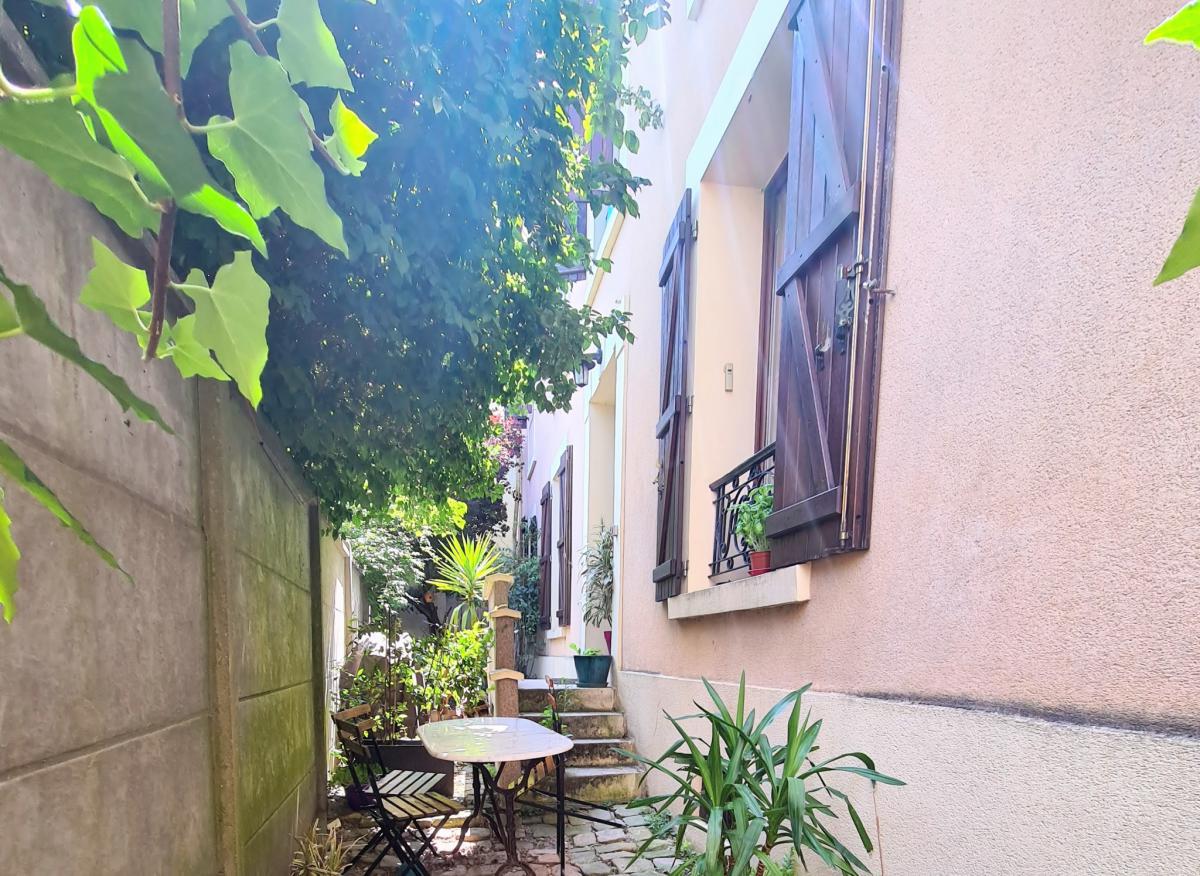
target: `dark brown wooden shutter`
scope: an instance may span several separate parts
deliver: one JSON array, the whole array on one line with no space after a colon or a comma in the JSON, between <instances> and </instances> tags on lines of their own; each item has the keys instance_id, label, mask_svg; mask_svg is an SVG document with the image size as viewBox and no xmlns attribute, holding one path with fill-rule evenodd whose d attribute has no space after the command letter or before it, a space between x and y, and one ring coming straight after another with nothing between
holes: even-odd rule
<instances>
[{"instance_id":1,"label":"dark brown wooden shutter","mask_svg":"<svg viewBox=\"0 0 1200 876\"><path fill-rule=\"evenodd\" d=\"M683 577L684 466L686 445L687 403L687 338L689 303L689 258L693 237L691 213L691 193L688 189L678 209L665 244L659 279L662 296L660 390L660 416L656 429L658 443L656 560L653 577L657 602L681 593Z\"/></svg>"},{"instance_id":2,"label":"dark brown wooden shutter","mask_svg":"<svg viewBox=\"0 0 1200 876\"><path fill-rule=\"evenodd\" d=\"M573 478L573 447L568 445L563 454L558 472L560 508L559 517L559 534L557 543L559 562L559 579L558 583L559 603L557 618L561 627L571 624L572 592L572 534Z\"/></svg>"},{"instance_id":3,"label":"dark brown wooden shutter","mask_svg":"<svg viewBox=\"0 0 1200 876\"><path fill-rule=\"evenodd\" d=\"M551 589L552 500L551 485L548 481L544 486L541 496L540 514L539 581L539 626L543 629L549 629L551 618Z\"/></svg>"},{"instance_id":4,"label":"dark brown wooden shutter","mask_svg":"<svg viewBox=\"0 0 1200 876\"><path fill-rule=\"evenodd\" d=\"M788 252L774 284L783 304L775 479L775 511L766 521L775 564L793 563L867 547L879 352L883 311L883 249L885 234L888 123L894 99L889 79L897 25L895 0L792 0L787 15L794 36L785 239Z\"/></svg>"}]
</instances>

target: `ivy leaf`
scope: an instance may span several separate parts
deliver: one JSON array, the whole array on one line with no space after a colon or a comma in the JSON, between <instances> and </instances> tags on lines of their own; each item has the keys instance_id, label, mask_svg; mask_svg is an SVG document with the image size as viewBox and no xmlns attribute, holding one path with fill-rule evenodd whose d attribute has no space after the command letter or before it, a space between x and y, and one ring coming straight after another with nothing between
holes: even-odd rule
<instances>
[{"instance_id":1,"label":"ivy leaf","mask_svg":"<svg viewBox=\"0 0 1200 876\"><path fill-rule=\"evenodd\" d=\"M90 308L105 314L120 328L137 336L141 344L148 338L148 330L138 310L150 300L151 294L146 274L140 269L126 264L97 239L93 238L92 243L94 265L80 294L80 302Z\"/></svg>"},{"instance_id":2,"label":"ivy leaf","mask_svg":"<svg viewBox=\"0 0 1200 876\"><path fill-rule=\"evenodd\" d=\"M207 184L199 190L178 201L180 208L192 213L209 217L218 223L225 231L248 240L263 257L267 255L266 243L257 223L244 207L236 202L222 189L214 184Z\"/></svg>"},{"instance_id":3,"label":"ivy leaf","mask_svg":"<svg viewBox=\"0 0 1200 876\"><path fill-rule=\"evenodd\" d=\"M13 282L0 268L0 285L7 288L12 297L12 305L19 319L22 333L81 368L105 388L121 406L122 410L132 410L142 420L155 423L169 433L174 433L153 405L137 396L123 379L103 365L90 359L84 355L75 339L64 333L51 319L43 303L30 287Z\"/></svg>"},{"instance_id":4,"label":"ivy leaf","mask_svg":"<svg viewBox=\"0 0 1200 876\"><path fill-rule=\"evenodd\" d=\"M1178 277L1200 265L1200 189L1194 197L1184 222L1182 229L1153 284L1158 285Z\"/></svg>"},{"instance_id":5,"label":"ivy leaf","mask_svg":"<svg viewBox=\"0 0 1200 876\"><path fill-rule=\"evenodd\" d=\"M163 343L159 347L159 357L171 360L184 378L196 376L228 382L229 376L212 357L210 349L195 339L196 315L188 315L177 320L173 326L164 325Z\"/></svg>"},{"instance_id":6,"label":"ivy leaf","mask_svg":"<svg viewBox=\"0 0 1200 876\"><path fill-rule=\"evenodd\" d=\"M262 399L261 374L268 358L266 330L269 319L270 287L256 274L248 250L235 253L233 262L220 268L210 289L201 271L193 270L185 283L176 286L194 301L196 308L193 334L195 341L210 348L216 355L223 369L235 380L241 393L256 407Z\"/></svg>"},{"instance_id":7,"label":"ivy leaf","mask_svg":"<svg viewBox=\"0 0 1200 876\"><path fill-rule=\"evenodd\" d=\"M4 296L0 296L0 340L22 334L20 320L15 308Z\"/></svg>"},{"instance_id":8,"label":"ivy leaf","mask_svg":"<svg viewBox=\"0 0 1200 876\"><path fill-rule=\"evenodd\" d=\"M354 111L345 106L339 93L330 107L329 120L334 132L323 141L328 149L349 175L359 176L366 165L361 158L378 136Z\"/></svg>"},{"instance_id":9,"label":"ivy leaf","mask_svg":"<svg viewBox=\"0 0 1200 876\"><path fill-rule=\"evenodd\" d=\"M131 167L124 159L98 143L90 135L82 117L69 103L62 101L32 103L13 100L0 101L0 144L15 154L35 164L61 188L87 200L131 237L139 237L143 231L157 227L159 215L137 184Z\"/></svg>"},{"instance_id":10,"label":"ivy leaf","mask_svg":"<svg viewBox=\"0 0 1200 876\"><path fill-rule=\"evenodd\" d=\"M325 196L323 174L311 156L311 146L302 116L304 104L290 86L284 69L273 58L258 56L244 41L230 46L230 93L235 118L216 116L209 121L208 148L234 176L236 188L255 218L263 218L279 206L298 224L310 229L326 242L348 255L340 217L332 210Z\"/></svg>"},{"instance_id":11,"label":"ivy leaf","mask_svg":"<svg viewBox=\"0 0 1200 876\"><path fill-rule=\"evenodd\" d=\"M276 21L280 33L277 48L279 59L295 84L306 83L311 86L323 86L350 91L354 90L345 64L339 52L335 38L323 20L317 0L282 0Z\"/></svg>"},{"instance_id":12,"label":"ivy leaf","mask_svg":"<svg viewBox=\"0 0 1200 876\"><path fill-rule=\"evenodd\" d=\"M119 572L132 584L132 578L120 565L112 553L102 546L60 500L24 462L10 445L0 438L0 474L3 474L51 513L82 542L90 548L108 565ZM11 605L5 602L5 620L11 620ZM0 597L4 592L3 569L0 567ZM15 578L11 578L9 596L16 588Z\"/></svg>"},{"instance_id":13,"label":"ivy leaf","mask_svg":"<svg viewBox=\"0 0 1200 876\"><path fill-rule=\"evenodd\" d=\"M3 505L4 490L0 487L0 606L3 610L3 619L11 624L13 613L13 597L18 587L17 570L20 557L20 552L11 535L11 519L7 514Z\"/></svg>"},{"instance_id":14,"label":"ivy leaf","mask_svg":"<svg viewBox=\"0 0 1200 876\"><path fill-rule=\"evenodd\" d=\"M119 29L136 31L148 47L161 55L163 48L162 3L151 0L93 0L92 5L99 5L112 26ZM182 75L186 77L195 51L215 26L232 14L225 0L179 0L180 12L180 63Z\"/></svg>"},{"instance_id":15,"label":"ivy leaf","mask_svg":"<svg viewBox=\"0 0 1200 876\"><path fill-rule=\"evenodd\" d=\"M1200 50L1200 2L1192 2L1180 9L1154 29L1146 37L1143 43L1148 45L1160 41L1165 41L1192 46Z\"/></svg>"}]
</instances>

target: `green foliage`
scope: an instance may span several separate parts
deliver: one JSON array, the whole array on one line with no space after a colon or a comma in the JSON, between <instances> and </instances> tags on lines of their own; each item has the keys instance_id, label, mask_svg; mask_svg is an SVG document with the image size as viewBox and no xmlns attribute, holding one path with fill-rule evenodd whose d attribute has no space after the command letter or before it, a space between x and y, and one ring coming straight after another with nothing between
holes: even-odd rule
<instances>
[{"instance_id":1,"label":"green foliage","mask_svg":"<svg viewBox=\"0 0 1200 876\"><path fill-rule=\"evenodd\" d=\"M518 640L517 653L518 663L517 669L527 676L532 676L533 662L537 655L540 605L538 557L532 555L521 558L514 557L510 552L504 560L504 570L513 576L513 582L510 588L508 602L509 607L521 613L516 629ZM536 522L533 523L533 540L536 544Z\"/></svg>"},{"instance_id":2,"label":"green foliage","mask_svg":"<svg viewBox=\"0 0 1200 876\"><path fill-rule=\"evenodd\" d=\"M445 628L430 636L416 639L403 633L389 641L385 654L365 660L340 698L340 709L363 704L371 704L376 723L374 732L382 740L408 738L417 724L448 715L462 716L475 714L487 704L487 662L494 635L487 624L477 624L464 629ZM366 631L380 631L379 625L372 625Z\"/></svg>"},{"instance_id":3,"label":"green foliage","mask_svg":"<svg viewBox=\"0 0 1200 876\"><path fill-rule=\"evenodd\" d=\"M146 357L171 358L182 375L234 381L254 407L262 400L261 375L268 356L266 332L271 290L257 272L249 251L233 249L244 239L265 256L266 245L257 221L279 208L345 254L341 222L326 198L323 175L312 157L313 144L331 143L340 157L334 158L323 144L319 150L338 174L352 161L359 173L373 134L337 96L328 140L321 140L312 125L312 115L291 82L350 89L349 77L315 0L284 0L274 23L282 30L278 62L260 40L258 26L224 0L87 0L83 5L54 2L24 29L32 46L57 74L52 87L17 85L0 69L0 145L39 167L58 186L87 200L132 238L157 230L151 271L127 263L99 241L93 241L94 263L80 302L108 316L118 328L133 334ZM122 378L84 355L76 341L57 326L31 288L10 281L0 267L0 340L24 336L40 343L91 375L127 410L170 431L156 409L135 395ZM229 94L234 118L215 116L203 127L190 123L183 80L201 43L210 45L206 84ZM5 444L5 472L111 564L117 563ZM226 242L222 259L201 262L173 249L178 210L216 222L208 231ZM9 618L18 553L5 515L0 543L0 597ZM233 199L213 177L197 137L203 133L250 209ZM192 299L196 312L167 319L173 253L176 275L188 280L172 287ZM238 19L243 40L229 42L234 30L218 28L231 16ZM230 71L212 75L211 57L229 57Z\"/></svg>"},{"instance_id":4,"label":"green foliage","mask_svg":"<svg viewBox=\"0 0 1200 876\"><path fill-rule=\"evenodd\" d=\"M1197 190L1184 221L1182 229L1154 282L1156 286L1176 278L1200 266L1200 190ZM1145 39L1146 44L1164 41L1191 46L1200 50L1200 3L1193 2L1184 6L1149 33Z\"/></svg>"},{"instance_id":5,"label":"green foliage","mask_svg":"<svg viewBox=\"0 0 1200 876\"><path fill-rule=\"evenodd\" d=\"M360 841L345 843L336 828L321 829L319 821L313 823L307 834L298 838L298 843L292 862L290 872L293 876L340 876Z\"/></svg>"},{"instance_id":6,"label":"green foliage","mask_svg":"<svg viewBox=\"0 0 1200 876\"><path fill-rule=\"evenodd\" d=\"M5 492L0 487L0 605L5 622L11 622L13 614L13 599L18 586L17 571L21 554L11 534L11 520L4 507Z\"/></svg>"},{"instance_id":7,"label":"green foliage","mask_svg":"<svg viewBox=\"0 0 1200 876\"><path fill-rule=\"evenodd\" d=\"M490 539L482 536L469 539L456 535L439 546L436 562L438 577L429 583L437 589L457 597L460 601L452 610L448 619L448 624L463 630L471 628L480 621L484 607L483 586L486 579L501 569L501 556Z\"/></svg>"},{"instance_id":8,"label":"green foliage","mask_svg":"<svg viewBox=\"0 0 1200 876\"><path fill-rule=\"evenodd\" d=\"M737 506L735 529L737 536L750 551L765 551L770 548L765 531L765 522L773 509L773 483L764 483L752 490L747 498Z\"/></svg>"},{"instance_id":9,"label":"green foliage","mask_svg":"<svg viewBox=\"0 0 1200 876\"><path fill-rule=\"evenodd\" d=\"M581 649L576 643L571 643L569 647L572 652L578 656L587 657L600 656L600 652L597 648L588 647Z\"/></svg>"},{"instance_id":10,"label":"green foliage","mask_svg":"<svg viewBox=\"0 0 1200 876\"><path fill-rule=\"evenodd\" d=\"M612 619L614 587L614 563L615 533L613 528L601 522L597 530L595 538L582 552L583 563L584 599L584 619L587 624L600 628L610 624Z\"/></svg>"},{"instance_id":11,"label":"green foliage","mask_svg":"<svg viewBox=\"0 0 1200 876\"><path fill-rule=\"evenodd\" d=\"M385 509L397 494L413 500L476 499L494 483L497 463L487 444L497 433L489 403L564 408L576 390L570 376L585 349L616 330L627 336L624 315L571 307L561 267L588 263L588 243L573 230L577 198L634 212L636 192L645 184L620 162L591 161L584 139L571 127L568 112L584 116L584 128L624 144L627 109L632 123L659 121L647 95L624 87L623 70L633 38L663 21L659 2L543 0L522 4L393 0L322 5L354 88L353 106L376 139L370 145L369 166L362 168L334 141L325 146L348 174L326 171L325 187L342 223L349 259L291 226L297 217L264 224L272 259L256 265L274 293L262 409L316 489L334 526L357 512ZM207 44L197 55L187 99L196 114L230 116L220 60ZM209 275L227 258L231 243L209 224L184 215L180 227L187 258L207 262ZM338 116L319 88L303 92L317 118ZM253 0L251 10L260 21L273 18L272 2ZM350 156L366 134L342 128ZM261 31L269 46L279 29ZM289 65L279 38L280 61Z\"/></svg>"},{"instance_id":12,"label":"green foliage","mask_svg":"<svg viewBox=\"0 0 1200 876\"><path fill-rule=\"evenodd\" d=\"M352 526L343 534L350 542L355 563L360 567L372 620L381 621L390 615L395 616L411 607L417 594L425 583L425 567L432 554L432 549L424 535L414 535L400 519L389 518L362 525Z\"/></svg>"},{"instance_id":13,"label":"green foliage","mask_svg":"<svg viewBox=\"0 0 1200 876\"><path fill-rule=\"evenodd\" d=\"M703 681L712 703L698 706L701 713L683 718L667 717L680 737L656 760L622 752L670 781L671 792L635 800L631 806L649 807L660 814L659 829L636 852L639 858L659 835L674 833L676 864L672 876L742 876L755 872L785 876L785 871L771 854L775 848L790 846L806 872L810 854L829 868L850 875L870 873L865 863L834 835L828 822L844 810L868 855L874 846L861 818L847 794L828 783L837 774L866 778L873 784L904 785L901 781L877 772L871 758L858 751L815 760L822 721L811 722L801 705L807 685L786 695L759 720L754 711L745 712L746 680L742 673L736 706L731 710L710 683ZM767 732L776 719L790 707L786 737L780 745L772 745ZM686 844L692 831L704 838L703 856L689 855ZM701 721L702 731L690 733L682 722Z\"/></svg>"}]
</instances>

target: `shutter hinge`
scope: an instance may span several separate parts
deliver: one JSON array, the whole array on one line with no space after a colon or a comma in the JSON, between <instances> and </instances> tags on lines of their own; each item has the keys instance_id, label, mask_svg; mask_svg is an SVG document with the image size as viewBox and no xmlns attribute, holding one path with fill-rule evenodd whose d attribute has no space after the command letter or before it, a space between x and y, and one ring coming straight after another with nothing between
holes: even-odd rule
<instances>
[{"instance_id":1,"label":"shutter hinge","mask_svg":"<svg viewBox=\"0 0 1200 876\"><path fill-rule=\"evenodd\" d=\"M689 415L693 412L694 402L694 394L689 394L686 399L686 410Z\"/></svg>"},{"instance_id":2,"label":"shutter hinge","mask_svg":"<svg viewBox=\"0 0 1200 876\"><path fill-rule=\"evenodd\" d=\"M698 220L692 222L690 230L691 232L691 240L694 241L698 239Z\"/></svg>"},{"instance_id":3,"label":"shutter hinge","mask_svg":"<svg viewBox=\"0 0 1200 876\"><path fill-rule=\"evenodd\" d=\"M848 280L860 275L866 268L868 263L866 260L860 260L852 263L839 266L839 275L841 279Z\"/></svg>"},{"instance_id":4,"label":"shutter hinge","mask_svg":"<svg viewBox=\"0 0 1200 876\"><path fill-rule=\"evenodd\" d=\"M688 574L689 568L689 561L685 559L683 566L682 577L686 578Z\"/></svg>"}]
</instances>

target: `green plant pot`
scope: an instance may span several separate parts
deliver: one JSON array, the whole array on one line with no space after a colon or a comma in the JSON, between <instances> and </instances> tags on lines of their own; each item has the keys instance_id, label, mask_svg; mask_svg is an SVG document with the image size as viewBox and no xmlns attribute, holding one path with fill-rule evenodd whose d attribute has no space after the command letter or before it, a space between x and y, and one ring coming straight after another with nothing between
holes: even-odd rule
<instances>
[{"instance_id":1,"label":"green plant pot","mask_svg":"<svg viewBox=\"0 0 1200 876\"><path fill-rule=\"evenodd\" d=\"M608 678L613 658L609 655L599 655L587 656L575 655L574 660L578 686L584 688L603 688L608 686Z\"/></svg>"}]
</instances>

